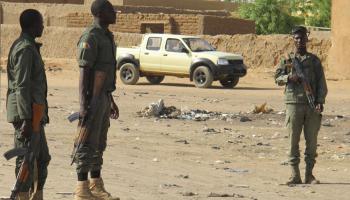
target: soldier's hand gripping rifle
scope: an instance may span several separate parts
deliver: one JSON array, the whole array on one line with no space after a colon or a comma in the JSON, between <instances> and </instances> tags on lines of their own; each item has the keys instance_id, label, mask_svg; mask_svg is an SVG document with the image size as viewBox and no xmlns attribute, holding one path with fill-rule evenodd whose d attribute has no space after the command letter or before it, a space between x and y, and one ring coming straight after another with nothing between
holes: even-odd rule
<instances>
[{"instance_id":1,"label":"soldier's hand gripping rifle","mask_svg":"<svg viewBox=\"0 0 350 200\"><path fill-rule=\"evenodd\" d=\"M32 168L30 165L36 162L36 158L38 155L39 150L41 122L45 111L45 105L41 104L35 104L35 102L32 106L32 114L33 112L32 121L32 132L30 141L27 147L15 148L8 151L3 156L8 160L12 159L12 158L20 156L25 156L19 170L16 181L15 186L14 184L9 200L15 200L22 187L27 181L29 177L32 172Z\"/></svg>"},{"instance_id":2,"label":"soldier's hand gripping rifle","mask_svg":"<svg viewBox=\"0 0 350 200\"><path fill-rule=\"evenodd\" d=\"M96 71L91 73L93 73L93 85L91 101L90 102L87 110L87 114L82 117L79 122L78 127L79 127L77 137L75 138L74 147L72 153L72 160L71 165L75 162L77 153L86 143L86 142L91 130L91 126L93 122L93 120L98 109L99 108L97 108L100 97L103 93L104 85L106 77L106 73L101 71ZM72 122L76 120L79 119L79 113L77 112L69 116L68 119L71 123Z\"/></svg>"},{"instance_id":3,"label":"soldier's hand gripping rifle","mask_svg":"<svg viewBox=\"0 0 350 200\"><path fill-rule=\"evenodd\" d=\"M296 74L300 79L301 83L303 86L308 102L308 103L310 107L313 111L316 111L315 101L315 97L314 97L313 93L309 80L304 74L302 70L302 68L301 63L297 57L294 57L293 61L292 59L292 64Z\"/></svg>"}]
</instances>

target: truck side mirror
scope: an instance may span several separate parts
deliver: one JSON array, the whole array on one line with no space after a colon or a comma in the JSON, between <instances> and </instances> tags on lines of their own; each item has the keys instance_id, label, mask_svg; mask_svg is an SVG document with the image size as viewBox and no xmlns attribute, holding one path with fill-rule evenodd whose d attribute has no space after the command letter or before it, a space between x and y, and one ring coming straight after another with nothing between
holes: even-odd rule
<instances>
[{"instance_id":1,"label":"truck side mirror","mask_svg":"<svg viewBox=\"0 0 350 200\"><path fill-rule=\"evenodd\" d=\"M189 50L187 48L183 47L181 51L183 53L184 53L188 54L189 52Z\"/></svg>"}]
</instances>

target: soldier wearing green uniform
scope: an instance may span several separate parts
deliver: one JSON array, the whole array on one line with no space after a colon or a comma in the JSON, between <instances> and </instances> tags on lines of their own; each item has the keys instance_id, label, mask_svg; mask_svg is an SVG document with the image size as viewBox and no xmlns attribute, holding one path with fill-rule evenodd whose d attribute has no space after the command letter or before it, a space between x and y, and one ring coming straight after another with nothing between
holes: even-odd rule
<instances>
[{"instance_id":1,"label":"soldier wearing green uniform","mask_svg":"<svg viewBox=\"0 0 350 200\"><path fill-rule=\"evenodd\" d=\"M75 193L75 200L107 200L120 199L112 196L106 190L101 176L101 172L103 161L103 153L106 148L107 134L110 123L109 118L116 119L119 117L119 110L112 97L112 93L116 88L116 46L112 32L108 31L108 25L116 23L116 13L111 3L106 0L97 0L92 3L91 10L94 17L94 21L92 25L85 30L78 43L78 61L80 68L80 82L79 86L80 100L80 119L79 126L83 126L88 127L88 137L82 148L78 149L75 158L76 168L78 179L77 187ZM83 119L87 119L87 124L83 124ZM90 173L91 179L88 181L88 173Z\"/></svg>"},{"instance_id":2,"label":"soldier wearing green uniform","mask_svg":"<svg viewBox=\"0 0 350 200\"><path fill-rule=\"evenodd\" d=\"M305 172L305 178L304 183L309 184L316 184L320 182L313 176L313 169L316 162L315 158L317 157L317 138L321 123L323 107L327 93L327 86L323 68L320 59L315 55L307 52L306 44L308 40L308 32L306 28L302 26L297 26L292 32L294 42L296 48L296 52L290 54L283 59L282 60L275 74L275 80L277 84L281 86L285 85L286 119L286 124L290 138L290 150L289 155L292 174L290 179L286 184L301 184L302 182L300 175L299 165L300 161L299 143L302 130L303 130L306 143L305 156L306 167ZM304 75L309 81L315 100L314 104L316 108L312 109L309 104L303 85L301 82L301 77L297 75L295 70L292 65L293 59L298 59L301 64L301 68Z\"/></svg>"},{"instance_id":3,"label":"soldier wearing green uniform","mask_svg":"<svg viewBox=\"0 0 350 200\"><path fill-rule=\"evenodd\" d=\"M15 130L14 139L15 147L27 147L30 142L32 131L32 104L40 104L46 106L46 112L41 122L40 135L40 142L39 153L36 159L38 172L35 178L33 170L31 170L28 180L21 188L19 193L16 199L23 200L43 200L43 190L46 180L48 174L47 167L51 159L45 135L44 127L49 121L48 115L47 92L47 84L44 65L40 52L41 44L35 41L35 37L41 37L44 28L42 15L36 10L28 9L23 12L20 17L20 23L22 30L20 37L14 42L9 52L7 68L8 83L7 98L7 121L13 124ZM23 161L23 155L16 158L16 177L19 172L20 167ZM31 169L34 169L34 163L31 163Z\"/></svg>"}]
</instances>

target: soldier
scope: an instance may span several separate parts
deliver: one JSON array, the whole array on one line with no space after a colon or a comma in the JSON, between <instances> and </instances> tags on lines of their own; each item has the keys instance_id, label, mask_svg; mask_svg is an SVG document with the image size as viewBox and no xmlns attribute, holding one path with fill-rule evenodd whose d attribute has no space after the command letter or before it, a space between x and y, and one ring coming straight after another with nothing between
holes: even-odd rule
<instances>
[{"instance_id":1,"label":"soldier","mask_svg":"<svg viewBox=\"0 0 350 200\"><path fill-rule=\"evenodd\" d=\"M44 64L40 52L40 48L42 44L36 42L34 38L41 37L44 29L42 15L37 10L29 9L23 12L20 16L20 24L22 31L21 35L13 44L9 52L7 68L8 83L7 100L7 116L8 122L12 123L15 130L14 139L15 147L26 147L30 142L32 131L32 104L38 104L45 105L46 111L41 122L39 155L37 157L37 177L34 177L34 173L32 169L28 179L21 189L17 198L20 200L43 200L43 190L48 173L47 167L51 158L49 152L44 129L45 124L49 123L47 97L47 84ZM19 172L20 167L23 160L23 155L16 158L16 177ZM34 163L29 163L33 166L29 167L34 169ZM37 181L33 180L37 178Z\"/></svg>"},{"instance_id":2,"label":"soldier","mask_svg":"<svg viewBox=\"0 0 350 200\"><path fill-rule=\"evenodd\" d=\"M103 162L103 153L106 148L107 134L110 123L109 118L116 119L119 117L119 110L112 97L112 93L116 88L116 46L113 34L108 30L109 24L116 24L116 13L111 3L106 0L96 0L92 3L91 10L94 17L94 23L84 31L78 43L78 62L80 69L80 80L79 84L80 104L80 119L88 119L86 124L81 124L86 120L80 120L79 126L89 126L88 135L87 139L82 148L78 149L75 158L76 168L78 179L77 187L75 193L75 200L91 200L100 199L107 200L120 199L111 196L106 190L101 175L101 170ZM89 172L91 179L87 180Z\"/></svg>"},{"instance_id":3,"label":"soldier","mask_svg":"<svg viewBox=\"0 0 350 200\"><path fill-rule=\"evenodd\" d=\"M290 143L289 162L291 166L292 174L290 179L286 184L301 184L302 182L299 169L300 157L299 146L300 136L303 129L304 131L304 135L306 142L305 157L306 167L304 184L316 184L320 182L314 177L313 172L312 173L316 161L317 153L317 138L319 129L320 129L323 107L327 93L327 86L323 68L320 59L315 55L308 52L306 45L308 41L308 32L306 28L302 26L298 26L293 29L292 33L296 52L290 54L283 59L282 60L275 74L275 81L280 86L285 85L286 123L290 138ZM302 70L304 75L309 81L315 100L316 109L314 111L309 105L303 85L301 82L301 77L297 75L291 63L295 60L293 59L297 59L300 61Z\"/></svg>"}]
</instances>

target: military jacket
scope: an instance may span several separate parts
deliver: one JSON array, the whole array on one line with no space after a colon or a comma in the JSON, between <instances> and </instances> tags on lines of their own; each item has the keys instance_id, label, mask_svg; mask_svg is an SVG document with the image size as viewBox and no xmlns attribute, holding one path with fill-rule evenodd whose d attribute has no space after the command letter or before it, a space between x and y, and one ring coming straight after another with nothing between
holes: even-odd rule
<instances>
[{"instance_id":1,"label":"military jacket","mask_svg":"<svg viewBox=\"0 0 350 200\"><path fill-rule=\"evenodd\" d=\"M41 44L35 42L34 38L23 32L18 39L13 44L9 52L7 68L8 84L6 107L7 109L7 120L11 123L20 121L26 119L32 119L32 105L33 103L46 105L46 112L43 119L44 124L49 122L48 114L47 93L47 81L45 72L44 63L40 54L40 50Z\"/></svg>"},{"instance_id":2,"label":"military jacket","mask_svg":"<svg viewBox=\"0 0 350 200\"><path fill-rule=\"evenodd\" d=\"M107 75L105 83L105 90L108 92L112 92L117 88L115 87L116 81L116 45L114 41L114 37L112 33L107 29L103 28L95 22L84 31L78 43L78 53L77 57L78 61L80 67L88 67L93 70L106 72Z\"/></svg>"},{"instance_id":3,"label":"military jacket","mask_svg":"<svg viewBox=\"0 0 350 200\"><path fill-rule=\"evenodd\" d=\"M291 53L288 57L282 59L276 71L275 76L275 80L277 84L281 86L285 85L285 103L299 103L306 104L308 101L302 84L300 83L288 82L288 76L295 73L295 71L292 66L292 60L296 57L298 58L302 66L302 70L304 74L308 79L310 83L316 103L324 104L326 96L328 91L324 71L320 59L315 55L310 53L306 53L306 55L302 56L298 54Z\"/></svg>"}]
</instances>

